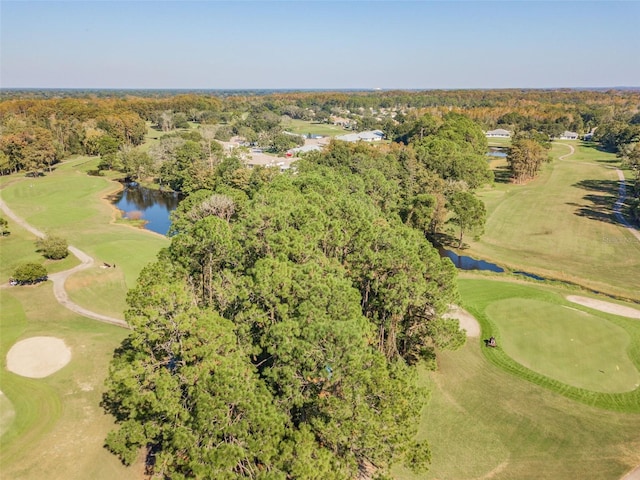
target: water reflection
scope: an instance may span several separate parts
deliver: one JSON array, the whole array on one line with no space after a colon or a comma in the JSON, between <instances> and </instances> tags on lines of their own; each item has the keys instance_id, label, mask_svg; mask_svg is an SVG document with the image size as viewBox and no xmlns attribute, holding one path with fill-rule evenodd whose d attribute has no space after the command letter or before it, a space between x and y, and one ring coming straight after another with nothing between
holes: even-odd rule
<instances>
[{"instance_id":1,"label":"water reflection","mask_svg":"<svg viewBox=\"0 0 640 480\"><path fill-rule=\"evenodd\" d=\"M475 259L471 257L458 255L452 251L444 249L439 249L440 255L450 258L456 267L463 270L475 270L490 271L498 273L502 273L506 270L495 264L481 260Z\"/></svg>"},{"instance_id":2,"label":"water reflection","mask_svg":"<svg viewBox=\"0 0 640 480\"><path fill-rule=\"evenodd\" d=\"M501 147L489 147L489 150L486 155L492 157L506 158L508 154L508 149Z\"/></svg>"},{"instance_id":3,"label":"water reflection","mask_svg":"<svg viewBox=\"0 0 640 480\"><path fill-rule=\"evenodd\" d=\"M177 193L162 192L145 188L140 186L134 182L124 184L123 191L117 194L113 203L117 208L123 211L124 217L132 219L142 219L146 221L145 228L164 235L168 232L171 223L169 217L171 211L175 210L181 198Z\"/></svg>"},{"instance_id":4,"label":"water reflection","mask_svg":"<svg viewBox=\"0 0 640 480\"><path fill-rule=\"evenodd\" d=\"M443 248L439 248L440 257L446 257L452 260L452 261L457 268L463 270L472 270L489 271L497 273L505 273L504 269L496 264L482 260L477 259L467 256L458 255L452 251ZM546 278L538 275L523 271L513 271L513 274L525 276L532 279L540 281L546 280Z\"/></svg>"}]
</instances>

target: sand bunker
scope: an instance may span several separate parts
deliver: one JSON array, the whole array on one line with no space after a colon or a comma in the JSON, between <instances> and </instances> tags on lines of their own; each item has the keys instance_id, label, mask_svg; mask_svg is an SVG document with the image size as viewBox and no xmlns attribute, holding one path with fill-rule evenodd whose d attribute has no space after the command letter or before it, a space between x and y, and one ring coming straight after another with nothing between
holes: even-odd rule
<instances>
[{"instance_id":1,"label":"sand bunker","mask_svg":"<svg viewBox=\"0 0 640 480\"><path fill-rule=\"evenodd\" d=\"M565 298L569 301L575 303L597 310L629 318L640 319L640 310L625 306L613 303L586 297L570 295Z\"/></svg>"},{"instance_id":2,"label":"sand bunker","mask_svg":"<svg viewBox=\"0 0 640 480\"><path fill-rule=\"evenodd\" d=\"M39 336L29 338L16 343L9 351L7 355L7 369L12 372L25 377L34 378L44 378L63 368L71 359L71 350L60 338Z\"/></svg>"},{"instance_id":3,"label":"sand bunker","mask_svg":"<svg viewBox=\"0 0 640 480\"><path fill-rule=\"evenodd\" d=\"M451 306L449 312L443 315L444 318L454 318L458 320L460 324L460 328L466 330L467 337L471 337L475 338L480 336L481 331L480 326L475 318L470 313L463 309L457 306Z\"/></svg>"}]
</instances>

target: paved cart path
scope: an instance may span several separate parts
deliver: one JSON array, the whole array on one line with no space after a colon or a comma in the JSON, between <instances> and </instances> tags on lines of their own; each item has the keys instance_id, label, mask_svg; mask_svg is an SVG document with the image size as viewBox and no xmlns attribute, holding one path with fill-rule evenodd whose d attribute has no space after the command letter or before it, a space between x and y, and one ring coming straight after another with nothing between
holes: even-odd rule
<instances>
[{"instance_id":1,"label":"paved cart path","mask_svg":"<svg viewBox=\"0 0 640 480\"><path fill-rule=\"evenodd\" d=\"M48 277L53 283L53 289L55 297L61 305L70 310L83 316L99 321L116 325L125 328L129 328L128 324L122 319L100 314L87 309L71 301L69 298L65 288L65 283L68 277L78 272L89 268L94 265L94 259L83 251L73 246L69 246L69 251L81 261L81 264L74 267L68 270L48 275ZM41 231L31 225L12 211L2 199L0 199L0 208L4 213L8 217L23 228L41 239L47 236Z\"/></svg>"}]
</instances>

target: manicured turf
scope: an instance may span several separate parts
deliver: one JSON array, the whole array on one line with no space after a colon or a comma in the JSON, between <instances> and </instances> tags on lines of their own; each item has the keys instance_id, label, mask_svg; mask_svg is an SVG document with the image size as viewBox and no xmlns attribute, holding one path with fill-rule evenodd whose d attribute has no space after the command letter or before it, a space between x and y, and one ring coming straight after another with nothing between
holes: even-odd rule
<instances>
[{"instance_id":1,"label":"manicured turf","mask_svg":"<svg viewBox=\"0 0 640 480\"><path fill-rule=\"evenodd\" d=\"M100 405L104 381L113 351L127 334L126 330L81 317L60 306L55 300L50 281L33 286L0 288L0 352L3 367L0 371L0 388L6 396L1 397L3 411L0 442L0 470L2 478L39 479L113 479L142 478L143 465L141 461L132 468L124 468L117 458L103 448L104 439L114 420L104 414ZM43 178L31 179L17 176L4 183L3 198L17 214L26 217L35 227L64 236L69 242L100 260L118 264L116 269L100 269L99 264L79 277L72 276L67 286L76 291L82 306L114 315L122 315L126 290L134 283L142 265L153 259L158 249L168 243L166 239L127 227L110 224L111 207L100 198L113 187L106 178L88 177L84 171L95 167L95 159L76 159ZM6 371L6 354L15 341L37 335L61 337L72 350L72 361L61 370L44 379L28 379ZM0 272L4 277L21 261L44 260L34 251L33 236L10 222L11 235L0 239ZM78 262L73 257L49 266L49 271L69 268ZM4 415L11 408L15 415Z\"/></svg>"},{"instance_id":2,"label":"manicured turf","mask_svg":"<svg viewBox=\"0 0 640 480\"><path fill-rule=\"evenodd\" d=\"M320 135L330 137L351 133L340 126L322 123L317 123L301 120L292 119L292 120L283 123L283 127L286 131L303 135L309 134Z\"/></svg>"},{"instance_id":3,"label":"manicured turf","mask_svg":"<svg viewBox=\"0 0 640 480\"><path fill-rule=\"evenodd\" d=\"M3 367L0 373L1 388L15 410L15 415L0 438L0 470L2 478L29 479L117 479L135 478L139 469L125 469L118 460L103 448L104 437L112 424L112 419L104 415L99 405L108 364L114 349L126 334L126 330L79 317L57 304L52 295L51 285L46 283L31 287L0 290L2 313L0 320L0 351ZM6 353L17 340L37 335L55 336L63 339L72 351L72 361L61 370L43 379L28 379L6 371Z\"/></svg>"},{"instance_id":4,"label":"manicured turf","mask_svg":"<svg viewBox=\"0 0 640 480\"><path fill-rule=\"evenodd\" d=\"M621 392L633 390L640 385L640 374L626 353L631 340L624 329L598 316L568 306L549 303L545 301L513 297L494 302L488 305L485 312L500 332L505 353L519 363L534 371L576 387L602 392Z\"/></svg>"},{"instance_id":5,"label":"manicured turf","mask_svg":"<svg viewBox=\"0 0 640 480\"><path fill-rule=\"evenodd\" d=\"M640 398L627 396L629 412L618 412L579 403L566 396L565 388L558 382L537 382L541 376L526 369L513 368L514 361L505 355L515 341L526 345L514 351L523 357L534 350L528 345L532 328L552 336L558 333L562 336L573 333L586 340L591 335L570 324L554 331L554 324L563 321L566 307L577 308L571 323L584 316L584 330L594 328L607 331L607 326L629 339L630 345L620 353L632 359L635 370L640 369L640 321L604 314L600 315L564 300L564 296L575 292L556 288L484 278L466 278L459 281L464 306L482 318L484 331L481 339L470 339L460 351L444 352L439 356L437 372L422 372L421 379L431 387L431 401L424 411L419 430L419 437L430 441L433 461L429 473L416 475L398 467L394 473L399 480L458 479L492 478L497 479L617 479L640 463ZM599 349L590 344L584 345L586 354L606 359L605 344ZM491 334L498 338L498 349L486 348L481 340ZM558 355L568 356L573 346L558 348ZM546 327L535 325L540 314L549 317L540 320ZM581 378L581 373L575 370L571 382ZM492 361L497 353L501 361ZM610 400L616 396L602 395ZM503 315L508 306L509 316Z\"/></svg>"},{"instance_id":6,"label":"manicured turf","mask_svg":"<svg viewBox=\"0 0 640 480\"><path fill-rule=\"evenodd\" d=\"M510 146L512 142L512 138L492 137L488 138L487 137L487 141L489 145L489 146L493 146L506 147Z\"/></svg>"},{"instance_id":7,"label":"manicured turf","mask_svg":"<svg viewBox=\"0 0 640 480\"><path fill-rule=\"evenodd\" d=\"M545 166L538 178L526 185L499 183L494 187L484 189L480 194L487 207L488 214L486 232L479 242L471 242L471 249L466 254L493 261L516 270L524 270L541 275L584 285L592 289L640 301L640 243L613 216L613 207L618 191L617 174L610 166L619 163L614 155L601 152L590 146L575 141L576 153L562 161L556 159L570 151L566 145L554 144L552 154L556 160Z\"/></svg>"},{"instance_id":8,"label":"manicured turf","mask_svg":"<svg viewBox=\"0 0 640 480\"><path fill-rule=\"evenodd\" d=\"M11 219L7 218L11 234L0 238L0 247L3 251L3 261L0 265L0 284L6 284L18 265L29 262L44 265L48 273L53 273L69 269L78 264L79 262L72 254L68 255L65 259L59 260L49 260L44 258L41 254L36 251L37 248L35 244L36 237L30 233L16 225Z\"/></svg>"},{"instance_id":9,"label":"manicured turf","mask_svg":"<svg viewBox=\"0 0 640 480\"><path fill-rule=\"evenodd\" d=\"M122 316L126 291L134 285L138 274L142 267L153 260L161 247L168 245L168 239L143 230L111 223L115 210L104 197L116 189L120 186L107 178L86 175L88 171L95 168L98 160L84 157L75 159L60 166L52 173L37 179L18 177L2 191L2 197L15 212L37 228L66 238L68 242L92 256L97 262L94 268L82 272L69 280L68 289L71 299L83 306L107 315ZM104 261L118 266L108 276L100 267ZM27 249L26 245L20 244L22 251Z\"/></svg>"},{"instance_id":10,"label":"manicured turf","mask_svg":"<svg viewBox=\"0 0 640 480\"><path fill-rule=\"evenodd\" d=\"M540 480L545 479L618 480L625 473L640 463L640 414L611 412L581 404L536 385L522 380L488 362L476 342L468 342L461 350L443 353L439 359L439 371L424 374L432 389L430 403L424 411L419 427L419 438L428 440L432 450L432 463L428 473L417 475L398 467L393 471L397 480L428 480L443 479L468 480L484 478L496 480Z\"/></svg>"},{"instance_id":11,"label":"manicured turf","mask_svg":"<svg viewBox=\"0 0 640 480\"><path fill-rule=\"evenodd\" d=\"M640 413L640 387L637 387L640 368L640 321L600 312L595 314L587 308L567 301L562 297L569 293L563 290L515 282L484 279L468 279L460 282L463 304L481 323L484 339L495 335L499 348L482 348L485 357L494 364L520 378L544 387L574 400L604 409L627 412ZM560 358L559 362L545 356L548 352L535 350L533 346L523 346L528 340L530 328L540 336L546 330L565 339L564 349L553 340L537 343L542 348L553 347ZM576 310L587 313L583 326L584 330L591 328L604 337L599 350L596 340L591 332L577 333L580 313L569 317L568 312ZM595 343L580 350L573 347L570 338ZM526 306L531 307L510 311L504 310L510 301L512 306ZM575 361L581 354L592 357L575 365ZM521 327L510 325L504 328L516 316ZM608 378L600 384L595 380L599 373ZM563 318L571 318L567 324L552 325ZM543 313L548 316L547 320L538 318ZM607 352L606 348L615 348L616 352ZM620 391L625 393L601 393ZM546 327L539 326L546 321Z\"/></svg>"}]
</instances>

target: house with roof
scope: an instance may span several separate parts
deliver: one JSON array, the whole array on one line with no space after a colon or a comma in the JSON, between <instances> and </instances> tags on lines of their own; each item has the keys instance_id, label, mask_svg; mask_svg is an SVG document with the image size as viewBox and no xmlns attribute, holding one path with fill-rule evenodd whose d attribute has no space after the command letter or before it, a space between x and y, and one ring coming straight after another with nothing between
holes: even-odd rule
<instances>
[{"instance_id":1,"label":"house with roof","mask_svg":"<svg viewBox=\"0 0 640 480\"><path fill-rule=\"evenodd\" d=\"M321 151L322 147L319 145L305 145L299 147L293 148L287 151L286 155L289 157L313 151Z\"/></svg>"},{"instance_id":2,"label":"house with roof","mask_svg":"<svg viewBox=\"0 0 640 480\"><path fill-rule=\"evenodd\" d=\"M384 132L377 130L373 130L371 131L367 131L337 136L334 139L349 142L359 142L357 141L374 142L381 141L384 136Z\"/></svg>"},{"instance_id":3,"label":"house with roof","mask_svg":"<svg viewBox=\"0 0 640 480\"><path fill-rule=\"evenodd\" d=\"M494 129L496 130L491 130L486 132L485 135L487 137L493 137L508 138L512 135L511 134L508 130L502 129Z\"/></svg>"},{"instance_id":4,"label":"house with roof","mask_svg":"<svg viewBox=\"0 0 640 480\"><path fill-rule=\"evenodd\" d=\"M580 137L577 133L568 131L564 131L558 138L558 139L565 140L576 140Z\"/></svg>"}]
</instances>

